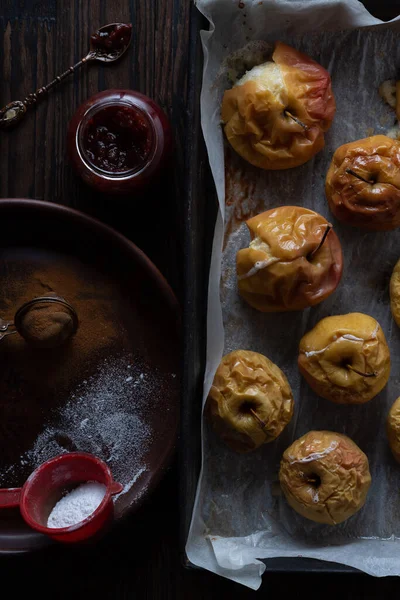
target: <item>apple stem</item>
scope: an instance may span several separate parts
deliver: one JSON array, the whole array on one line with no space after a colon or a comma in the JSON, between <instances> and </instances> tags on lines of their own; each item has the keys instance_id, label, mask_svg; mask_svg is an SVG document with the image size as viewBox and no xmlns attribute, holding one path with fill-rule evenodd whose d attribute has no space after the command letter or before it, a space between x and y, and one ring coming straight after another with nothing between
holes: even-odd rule
<instances>
[{"instance_id":1,"label":"apple stem","mask_svg":"<svg viewBox=\"0 0 400 600\"><path fill-rule=\"evenodd\" d=\"M373 184L376 183L372 180L367 180L357 173L351 169L347 168L349 169L346 169L346 173L352 175L362 181L369 184Z\"/></svg>"},{"instance_id":2,"label":"apple stem","mask_svg":"<svg viewBox=\"0 0 400 600\"><path fill-rule=\"evenodd\" d=\"M377 375L377 373L376 372L366 373L360 371L355 368L351 365L350 366L349 364L345 366L350 370L364 377L376 377Z\"/></svg>"},{"instance_id":3,"label":"apple stem","mask_svg":"<svg viewBox=\"0 0 400 600\"><path fill-rule=\"evenodd\" d=\"M305 130L308 130L308 126L304 124L304 123L289 112L289 111L286 110L285 109L284 114L292 119Z\"/></svg>"},{"instance_id":4,"label":"apple stem","mask_svg":"<svg viewBox=\"0 0 400 600\"><path fill-rule=\"evenodd\" d=\"M327 225L327 226L320 242L316 248L308 255L308 260L312 260L324 243L330 230L332 229L332 225L328 224Z\"/></svg>"},{"instance_id":5,"label":"apple stem","mask_svg":"<svg viewBox=\"0 0 400 600\"><path fill-rule=\"evenodd\" d=\"M250 408L250 411L255 418L263 429L266 427L266 423L262 421L255 411L254 410Z\"/></svg>"}]
</instances>

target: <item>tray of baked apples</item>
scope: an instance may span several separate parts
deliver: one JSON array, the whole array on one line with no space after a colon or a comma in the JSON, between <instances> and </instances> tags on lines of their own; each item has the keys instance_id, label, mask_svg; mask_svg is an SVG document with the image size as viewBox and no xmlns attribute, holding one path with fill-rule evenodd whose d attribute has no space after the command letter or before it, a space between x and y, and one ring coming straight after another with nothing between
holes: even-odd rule
<instances>
[{"instance_id":1,"label":"tray of baked apples","mask_svg":"<svg viewBox=\"0 0 400 600\"><path fill-rule=\"evenodd\" d=\"M257 589L264 566L262 559L304 557L339 563L376 575L400 574L400 465L400 388L399 384L400 326L400 82L396 80L400 63L399 20L384 25L353 0L344 7L338 2L259 2L227 3L198 1L198 5L212 24L211 31L202 35L206 58L202 92L203 129L220 204L215 233L209 285L207 360L202 441L203 463L186 551L191 562Z\"/></svg>"}]
</instances>

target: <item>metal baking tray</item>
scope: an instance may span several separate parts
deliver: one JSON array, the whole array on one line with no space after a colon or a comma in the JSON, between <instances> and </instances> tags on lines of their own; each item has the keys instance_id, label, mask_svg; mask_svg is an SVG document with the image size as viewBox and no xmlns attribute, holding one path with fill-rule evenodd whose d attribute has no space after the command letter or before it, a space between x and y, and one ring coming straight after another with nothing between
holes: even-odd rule
<instances>
[{"instance_id":1,"label":"metal baking tray","mask_svg":"<svg viewBox=\"0 0 400 600\"><path fill-rule=\"evenodd\" d=\"M188 95L188 132L187 148L188 164L185 176L186 198L184 232L184 268L185 286L184 309L183 371L179 458L180 466L180 550L182 562L187 568L196 568L186 556L185 547L189 529L201 464L201 414L206 351L206 332L208 276L214 229L217 212L217 198L201 129L199 104L202 79L203 56L199 31L208 28L207 22L191 2ZM267 572L282 572L349 573L363 575L360 571L344 565L313 559L296 557L263 560ZM375 16L383 20L389 20L397 16L400 10L398 0L388 0L384 3L374 0L363 0L363 4Z\"/></svg>"}]
</instances>

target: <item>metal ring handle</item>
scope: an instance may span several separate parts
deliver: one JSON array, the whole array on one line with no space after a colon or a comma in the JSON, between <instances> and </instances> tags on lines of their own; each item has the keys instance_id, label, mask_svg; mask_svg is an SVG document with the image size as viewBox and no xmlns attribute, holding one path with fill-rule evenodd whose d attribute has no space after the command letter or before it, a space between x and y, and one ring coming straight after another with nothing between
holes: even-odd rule
<instances>
[{"instance_id":1,"label":"metal ring handle","mask_svg":"<svg viewBox=\"0 0 400 600\"><path fill-rule=\"evenodd\" d=\"M54 303L63 305L67 308L72 318L73 322L73 334L77 331L79 323L78 317L76 312L72 305L68 303L65 299L59 296L53 295L55 296L43 296L35 298L23 304L17 311L15 315L14 322L15 327L18 332L21 330L22 322L23 317L30 308L36 304L47 303Z\"/></svg>"}]
</instances>

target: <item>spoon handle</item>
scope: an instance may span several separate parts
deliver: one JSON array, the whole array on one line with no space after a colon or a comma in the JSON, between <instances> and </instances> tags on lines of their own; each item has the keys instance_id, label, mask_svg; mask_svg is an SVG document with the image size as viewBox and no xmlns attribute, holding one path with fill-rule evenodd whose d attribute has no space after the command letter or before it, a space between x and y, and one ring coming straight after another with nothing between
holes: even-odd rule
<instances>
[{"instance_id":1,"label":"spoon handle","mask_svg":"<svg viewBox=\"0 0 400 600\"><path fill-rule=\"evenodd\" d=\"M12 334L17 333L16 329L10 329L10 327L14 327L14 323L6 321L0 318L0 340L1 340L5 337Z\"/></svg>"},{"instance_id":2,"label":"spoon handle","mask_svg":"<svg viewBox=\"0 0 400 600\"><path fill-rule=\"evenodd\" d=\"M0 129L8 129L18 124L26 114L27 108L34 105L46 95L50 90L56 86L68 76L73 73L89 61L94 59L94 53L88 52L90 53L74 65L70 67L64 72L58 76L45 86L41 87L35 92L30 94L22 101L13 101L0 110Z\"/></svg>"},{"instance_id":3,"label":"spoon handle","mask_svg":"<svg viewBox=\"0 0 400 600\"><path fill-rule=\"evenodd\" d=\"M7 332L0 331L0 342L4 337L15 334L18 332L15 330L11 331L5 331Z\"/></svg>"},{"instance_id":4,"label":"spoon handle","mask_svg":"<svg viewBox=\"0 0 400 600\"><path fill-rule=\"evenodd\" d=\"M30 106L34 104L39 100L41 100L44 95L57 85L68 76L85 64L90 57L90 53L89 55L83 58L77 63L69 68L64 72L60 75L55 78L49 83L47 85L40 88L34 93L28 95L23 102L25 105Z\"/></svg>"}]
</instances>

